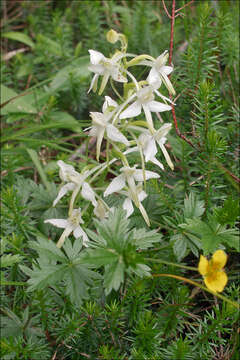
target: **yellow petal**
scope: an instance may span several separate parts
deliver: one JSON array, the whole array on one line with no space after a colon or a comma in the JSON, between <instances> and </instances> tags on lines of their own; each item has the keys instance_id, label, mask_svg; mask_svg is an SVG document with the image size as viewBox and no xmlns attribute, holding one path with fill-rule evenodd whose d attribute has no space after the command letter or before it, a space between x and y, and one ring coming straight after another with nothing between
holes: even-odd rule
<instances>
[{"instance_id":1,"label":"yellow petal","mask_svg":"<svg viewBox=\"0 0 240 360\"><path fill-rule=\"evenodd\" d=\"M226 273L223 271L219 271L215 273L214 276L206 276L204 279L204 281L207 287L211 290L215 292L222 292L227 283L228 279Z\"/></svg>"},{"instance_id":2,"label":"yellow petal","mask_svg":"<svg viewBox=\"0 0 240 360\"><path fill-rule=\"evenodd\" d=\"M201 275L206 275L208 270L208 266L209 262L208 262L207 258L201 255L200 258L200 260L198 266L198 270Z\"/></svg>"},{"instance_id":3,"label":"yellow petal","mask_svg":"<svg viewBox=\"0 0 240 360\"><path fill-rule=\"evenodd\" d=\"M213 265L219 269L222 269L225 265L227 261L227 257L226 253L222 250L218 250L213 254L212 259L212 261Z\"/></svg>"}]
</instances>

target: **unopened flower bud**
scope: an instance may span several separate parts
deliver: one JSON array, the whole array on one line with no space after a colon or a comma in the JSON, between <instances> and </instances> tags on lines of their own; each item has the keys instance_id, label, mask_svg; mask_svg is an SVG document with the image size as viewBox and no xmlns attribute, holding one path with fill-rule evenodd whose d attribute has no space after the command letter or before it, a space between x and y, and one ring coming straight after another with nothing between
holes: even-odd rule
<instances>
[{"instance_id":1,"label":"unopened flower bud","mask_svg":"<svg viewBox=\"0 0 240 360\"><path fill-rule=\"evenodd\" d=\"M119 39L119 35L115 30L111 29L112 30L108 31L106 35L107 41L113 44L117 42Z\"/></svg>"}]
</instances>

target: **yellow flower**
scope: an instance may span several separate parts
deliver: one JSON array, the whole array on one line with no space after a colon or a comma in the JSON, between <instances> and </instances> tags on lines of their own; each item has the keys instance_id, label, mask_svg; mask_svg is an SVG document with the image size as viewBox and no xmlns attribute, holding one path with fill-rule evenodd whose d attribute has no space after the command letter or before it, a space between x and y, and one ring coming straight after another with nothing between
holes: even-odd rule
<instances>
[{"instance_id":1,"label":"yellow flower","mask_svg":"<svg viewBox=\"0 0 240 360\"><path fill-rule=\"evenodd\" d=\"M212 259L208 261L207 258L201 255L200 260L198 266L198 270L201 275L203 275L205 284L206 284L207 288L215 292L222 292L228 280L227 276L223 269L227 261L227 257L226 253L222 250L218 250L213 254Z\"/></svg>"}]
</instances>

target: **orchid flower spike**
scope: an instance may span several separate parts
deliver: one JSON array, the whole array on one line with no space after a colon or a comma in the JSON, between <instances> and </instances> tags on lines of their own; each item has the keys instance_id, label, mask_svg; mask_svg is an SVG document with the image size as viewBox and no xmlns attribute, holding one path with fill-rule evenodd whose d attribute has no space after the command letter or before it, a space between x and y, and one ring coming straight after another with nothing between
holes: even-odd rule
<instances>
[{"instance_id":1,"label":"orchid flower spike","mask_svg":"<svg viewBox=\"0 0 240 360\"><path fill-rule=\"evenodd\" d=\"M71 216L67 219L49 219L44 221L44 223L49 223L59 228L64 228L64 230L57 244L57 248L61 248L66 238L73 232L74 237L77 239L81 237L83 238L83 245L88 246L87 244L88 240L89 240L87 235L83 230L80 225L80 224L84 223L81 217L81 210L80 208L78 209L74 209L72 212Z\"/></svg>"}]
</instances>

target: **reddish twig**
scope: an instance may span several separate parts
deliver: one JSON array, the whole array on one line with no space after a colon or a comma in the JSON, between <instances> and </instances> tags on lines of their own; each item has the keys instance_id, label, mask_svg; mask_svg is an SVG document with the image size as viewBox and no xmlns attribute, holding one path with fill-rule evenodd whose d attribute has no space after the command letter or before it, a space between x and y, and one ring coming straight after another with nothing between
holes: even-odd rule
<instances>
[{"instance_id":1,"label":"reddish twig","mask_svg":"<svg viewBox=\"0 0 240 360\"><path fill-rule=\"evenodd\" d=\"M172 18L167 9L165 4L164 0L162 0L162 3L165 11L167 15L171 20Z\"/></svg>"},{"instance_id":2,"label":"reddish twig","mask_svg":"<svg viewBox=\"0 0 240 360\"><path fill-rule=\"evenodd\" d=\"M172 7L171 26L170 42L169 59L169 64L171 67L172 61L173 50L174 34L175 14L176 13L175 8L175 0L172 0ZM172 114L174 122L175 128L177 135L185 141L194 148L195 147L190 140L189 140L182 134L181 133L178 127L177 118L176 120L175 108L173 104L172 107ZM170 99L172 99L172 97L170 94ZM163 3L164 5L164 0Z\"/></svg>"},{"instance_id":3,"label":"reddish twig","mask_svg":"<svg viewBox=\"0 0 240 360\"><path fill-rule=\"evenodd\" d=\"M175 13L179 12L180 11L187 6L194 2L194 0L191 0L191 1L180 8L175 11Z\"/></svg>"}]
</instances>

